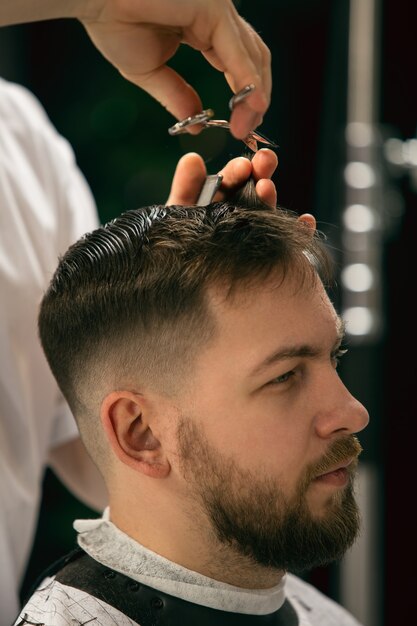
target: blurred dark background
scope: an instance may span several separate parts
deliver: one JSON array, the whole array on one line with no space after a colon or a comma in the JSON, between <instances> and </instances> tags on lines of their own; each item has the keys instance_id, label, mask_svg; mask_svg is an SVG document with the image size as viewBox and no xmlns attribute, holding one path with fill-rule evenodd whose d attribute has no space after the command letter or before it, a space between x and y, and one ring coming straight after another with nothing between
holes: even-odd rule
<instances>
[{"instance_id":1,"label":"blurred dark background","mask_svg":"<svg viewBox=\"0 0 417 626\"><path fill-rule=\"evenodd\" d=\"M130 208L166 201L177 159L188 150L196 150L205 157L209 173L215 173L229 158L242 153L244 146L222 130L205 131L198 137L169 137L167 130L175 121L158 103L119 76L94 48L80 24L70 19L10 27L0 30L0 76L27 86L40 100L58 131L70 141L78 162L92 190L103 222ZM361 438L365 451L362 458L376 470L381 491L376 512L378 557L374 574L381 579L379 624L387 626L409 623L417 609L415 565L417 554L416 522L410 510L412 503L417 414L416 388L417 378L413 346L414 308L411 304L416 265L414 254L417 225L417 196L406 173L388 181L397 194L396 216L382 241L385 332L371 348L353 347L340 371L352 390L369 408L373 423ZM241 14L255 27L272 51L274 84L271 105L260 130L278 142L279 167L275 175L280 204L297 212L313 212L334 248L335 257L339 259L343 186L342 170L346 157L344 137L347 81L348 0L242 0L236 3ZM380 58L378 120L385 133L407 140L415 135L417 122L417 91L415 77L417 62L417 7L408 0L383 0L378 48ZM44 480L44 494L37 534L22 594L46 565L74 547L75 535L71 523L74 518L97 515L75 500L48 470ZM205 108L213 108L218 118L227 118L230 91L222 76L214 70L194 51L184 47L171 62L199 92ZM307 578L329 595L340 601L338 565L312 572Z\"/></svg>"}]
</instances>

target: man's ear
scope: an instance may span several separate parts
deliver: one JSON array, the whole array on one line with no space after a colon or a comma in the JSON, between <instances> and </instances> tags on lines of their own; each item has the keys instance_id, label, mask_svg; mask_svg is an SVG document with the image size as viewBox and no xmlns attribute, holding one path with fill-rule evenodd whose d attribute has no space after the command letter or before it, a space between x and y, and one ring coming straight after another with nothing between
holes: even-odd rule
<instances>
[{"instance_id":1,"label":"man's ear","mask_svg":"<svg viewBox=\"0 0 417 626\"><path fill-rule=\"evenodd\" d=\"M149 403L142 395L126 391L115 391L106 396L101 405L101 421L109 442L116 456L125 464L133 469L153 478L163 478L169 475L170 469L170 464L164 453L160 441L154 436L151 426L151 411Z\"/></svg>"}]
</instances>

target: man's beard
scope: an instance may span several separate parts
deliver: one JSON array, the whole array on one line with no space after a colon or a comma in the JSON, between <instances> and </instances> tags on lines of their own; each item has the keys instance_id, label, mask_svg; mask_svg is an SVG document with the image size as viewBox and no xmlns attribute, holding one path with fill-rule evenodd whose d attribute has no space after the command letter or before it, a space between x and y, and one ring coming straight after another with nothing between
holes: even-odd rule
<instances>
[{"instance_id":1,"label":"man's beard","mask_svg":"<svg viewBox=\"0 0 417 626\"><path fill-rule=\"evenodd\" d=\"M227 544L236 552L265 567L296 572L327 564L342 557L357 536L360 524L359 513L353 494L354 472L357 464L356 460L346 469L349 473L349 484L345 487L333 491L325 505L327 509L319 516L314 516L309 509L306 497L307 488L315 478L345 461L360 454L361 447L356 437L352 435L335 441L323 458L306 468L293 496L287 497L275 479L258 475L239 467L235 461L221 456L217 450L209 444L204 434L191 420L183 419L178 428L178 438L182 470L193 492L199 499L210 521L217 539L223 544Z\"/></svg>"}]
</instances>

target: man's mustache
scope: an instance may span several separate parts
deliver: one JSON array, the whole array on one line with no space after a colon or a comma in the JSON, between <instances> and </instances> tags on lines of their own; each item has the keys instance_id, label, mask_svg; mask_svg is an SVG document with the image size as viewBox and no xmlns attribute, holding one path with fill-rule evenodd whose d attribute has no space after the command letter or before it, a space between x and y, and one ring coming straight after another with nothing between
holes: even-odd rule
<instances>
[{"instance_id":1,"label":"man's mustache","mask_svg":"<svg viewBox=\"0 0 417 626\"><path fill-rule=\"evenodd\" d=\"M363 449L359 441L355 435L349 435L349 436L338 439L332 443L325 455L318 461L312 464L307 468L307 484L319 476L334 470L338 465L343 466L346 462L351 462L350 467L352 471L357 466L357 460Z\"/></svg>"}]
</instances>

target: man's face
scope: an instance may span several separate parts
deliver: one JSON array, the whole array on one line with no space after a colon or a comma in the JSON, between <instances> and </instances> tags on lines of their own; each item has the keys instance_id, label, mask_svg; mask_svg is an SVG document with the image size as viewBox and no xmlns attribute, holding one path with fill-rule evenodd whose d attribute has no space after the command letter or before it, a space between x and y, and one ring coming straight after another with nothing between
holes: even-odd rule
<instances>
[{"instance_id":1,"label":"man's face","mask_svg":"<svg viewBox=\"0 0 417 626\"><path fill-rule=\"evenodd\" d=\"M339 558L355 538L359 525L357 508L353 496L353 474L361 448L353 434L366 426L369 417L363 406L351 396L337 375L336 366L341 340L341 326L333 307L319 282L300 287L294 278L287 277L284 282L274 281L227 301L220 290L211 292L211 306L217 320L218 332L213 342L197 357L191 384L181 403L182 416L178 428L178 440L181 474L185 477L188 493L201 506L218 540L262 565L279 569L302 570Z\"/></svg>"}]
</instances>

